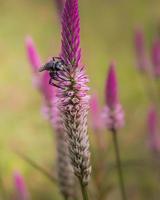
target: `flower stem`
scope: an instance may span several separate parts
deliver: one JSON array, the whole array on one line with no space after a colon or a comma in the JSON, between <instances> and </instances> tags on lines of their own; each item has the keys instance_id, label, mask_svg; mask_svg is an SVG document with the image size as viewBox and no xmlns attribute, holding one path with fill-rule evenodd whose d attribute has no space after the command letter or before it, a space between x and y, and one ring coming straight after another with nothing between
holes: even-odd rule
<instances>
[{"instance_id":1,"label":"flower stem","mask_svg":"<svg viewBox=\"0 0 160 200\"><path fill-rule=\"evenodd\" d=\"M114 129L112 129L112 132L114 147L116 159L117 168L118 172L119 181L120 191L121 189L122 200L127 200L125 189L123 175L121 161L120 157L119 144L118 146L117 131Z\"/></svg>"},{"instance_id":2,"label":"flower stem","mask_svg":"<svg viewBox=\"0 0 160 200\"><path fill-rule=\"evenodd\" d=\"M87 190L87 186L83 185L82 181L79 179L80 184L81 188L82 196L83 196L83 200L89 200Z\"/></svg>"}]
</instances>

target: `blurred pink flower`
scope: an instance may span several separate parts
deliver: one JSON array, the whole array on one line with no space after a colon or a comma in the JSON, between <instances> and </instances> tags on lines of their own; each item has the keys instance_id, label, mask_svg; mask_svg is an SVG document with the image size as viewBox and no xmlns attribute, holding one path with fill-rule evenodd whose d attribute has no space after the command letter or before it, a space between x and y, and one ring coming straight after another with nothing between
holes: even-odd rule
<instances>
[{"instance_id":1,"label":"blurred pink flower","mask_svg":"<svg viewBox=\"0 0 160 200\"><path fill-rule=\"evenodd\" d=\"M134 41L135 45L135 50L137 61L137 67L141 72L145 72L148 66L148 61L146 53L145 45L144 40L144 35L141 29L137 29L135 32L135 37Z\"/></svg>"},{"instance_id":2,"label":"blurred pink flower","mask_svg":"<svg viewBox=\"0 0 160 200\"><path fill-rule=\"evenodd\" d=\"M63 126L63 122L58 108L57 97L57 88L50 85L49 82L50 77L48 73L49 72L44 72L40 80L40 91L42 95L44 98L44 103L42 109L43 116L49 121L52 127L56 134L56 138L57 146L56 144L57 154L57 174L59 187L62 194L65 198L66 199L68 199L73 196L73 191L74 179L73 172L68 155L68 147L66 141L66 139Z\"/></svg>"},{"instance_id":3,"label":"blurred pink flower","mask_svg":"<svg viewBox=\"0 0 160 200\"><path fill-rule=\"evenodd\" d=\"M40 85L39 78L38 69L41 65L41 62L40 57L37 51L34 43L31 37L29 36L27 37L26 38L25 44L26 46L26 50L28 58L28 60L31 66L33 74L32 78L33 84L35 87L39 89Z\"/></svg>"},{"instance_id":4,"label":"blurred pink flower","mask_svg":"<svg viewBox=\"0 0 160 200\"><path fill-rule=\"evenodd\" d=\"M109 69L108 76L106 81L105 92L106 106L104 109L103 115L106 125L110 130L115 129L117 129L123 126L124 124L124 113L121 104L119 103L118 94L118 88L116 75L115 68L115 63L112 62Z\"/></svg>"},{"instance_id":5,"label":"blurred pink flower","mask_svg":"<svg viewBox=\"0 0 160 200\"><path fill-rule=\"evenodd\" d=\"M54 121L57 121L57 114L58 116L57 107L56 88L48 84L50 78L48 72L44 72L40 80L40 91L42 95L43 98L43 102L41 110L42 114L44 118L44 119L49 120L52 125L54 129L58 126L59 123L56 124Z\"/></svg>"},{"instance_id":6,"label":"blurred pink flower","mask_svg":"<svg viewBox=\"0 0 160 200\"><path fill-rule=\"evenodd\" d=\"M41 66L41 62L40 57L37 51L34 43L32 38L29 36L27 37L26 38L26 48L29 62L30 62L33 72L36 73L38 72L38 68Z\"/></svg>"},{"instance_id":7,"label":"blurred pink flower","mask_svg":"<svg viewBox=\"0 0 160 200\"><path fill-rule=\"evenodd\" d=\"M21 174L17 171L17 172L14 173L14 178L13 176L14 180L14 184L16 191L17 197L18 199L16 200L27 200L29 199L29 195L27 190L25 182Z\"/></svg>"},{"instance_id":8,"label":"blurred pink flower","mask_svg":"<svg viewBox=\"0 0 160 200\"><path fill-rule=\"evenodd\" d=\"M91 96L90 103L91 118L92 126L93 128L95 133L96 133L103 130L104 128L104 122L102 116L102 109L101 109L99 104L97 95L95 94Z\"/></svg>"},{"instance_id":9,"label":"blurred pink flower","mask_svg":"<svg viewBox=\"0 0 160 200\"><path fill-rule=\"evenodd\" d=\"M50 78L48 73L46 72L44 72L40 80L40 88L43 95L46 101L47 103L48 101L48 103L52 101L52 97L55 96L55 92L56 88L51 86L52 85L48 84Z\"/></svg>"},{"instance_id":10,"label":"blurred pink flower","mask_svg":"<svg viewBox=\"0 0 160 200\"><path fill-rule=\"evenodd\" d=\"M151 107L148 113L148 117L147 121L148 125L149 141L149 145L151 149L155 152L159 152L160 150L160 137L158 135L158 118L156 110L154 107Z\"/></svg>"},{"instance_id":11,"label":"blurred pink flower","mask_svg":"<svg viewBox=\"0 0 160 200\"><path fill-rule=\"evenodd\" d=\"M112 62L109 69L108 76L108 77L106 81L105 91L106 103L108 106L108 107L112 108L116 107L114 106L117 105L118 101L118 95L117 80L115 69L115 64L116 63Z\"/></svg>"},{"instance_id":12,"label":"blurred pink flower","mask_svg":"<svg viewBox=\"0 0 160 200\"><path fill-rule=\"evenodd\" d=\"M91 96L90 103L91 119L91 121L92 127L96 137L96 142L99 148L101 149L105 149L106 145L104 138L103 129L104 131L105 125L104 119L103 117L102 110L99 104L97 95L95 94Z\"/></svg>"},{"instance_id":13,"label":"blurred pink flower","mask_svg":"<svg viewBox=\"0 0 160 200\"><path fill-rule=\"evenodd\" d=\"M39 67L41 67L42 64L41 63L40 57L37 51L34 43L32 38L29 35L26 39L26 49L28 57L28 60L32 68L33 74L33 84L39 91L42 95L44 100L41 111L45 119L49 119L49 107L51 103L52 99L52 98L55 94L55 88L48 84L49 80L49 75L46 71L41 77L38 71Z\"/></svg>"},{"instance_id":14,"label":"blurred pink flower","mask_svg":"<svg viewBox=\"0 0 160 200\"><path fill-rule=\"evenodd\" d=\"M65 199L71 199L74 195L74 177L73 170L71 166L70 161L68 154L68 147L66 141L66 137L63 126L63 122L58 108L57 101L56 92L56 88L51 86L49 83L49 79L50 79L49 75L46 71L41 77L38 73L38 69L41 65L40 57L39 56L37 52L34 44L31 38L27 38L26 41L27 52L29 61L31 64L33 71L34 81L37 88L41 94L43 98L43 105L41 110L44 117L46 119L49 121L53 129L55 130L56 135L57 163L57 183L58 181L60 191L64 198ZM54 0L56 1L59 14L60 17L61 15L65 0Z\"/></svg>"},{"instance_id":15,"label":"blurred pink flower","mask_svg":"<svg viewBox=\"0 0 160 200\"><path fill-rule=\"evenodd\" d=\"M153 68L153 72L156 77L159 77L160 75L160 41L159 39L155 39L153 44L152 51L152 58Z\"/></svg>"}]
</instances>

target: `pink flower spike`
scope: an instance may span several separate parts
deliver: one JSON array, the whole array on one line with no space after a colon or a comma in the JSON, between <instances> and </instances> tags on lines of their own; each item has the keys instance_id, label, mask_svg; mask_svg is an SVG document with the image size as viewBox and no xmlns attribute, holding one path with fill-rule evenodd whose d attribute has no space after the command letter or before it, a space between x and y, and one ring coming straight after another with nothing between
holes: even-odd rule
<instances>
[{"instance_id":1,"label":"pink flower spike","mask_svg":"<svg viewBox=\"0 0 160 200\"><path fill-rule=\"evenodd\" d=\"M80 38L80 21L78 5L78 0L67 0L65 4L65 5L62 16L62 39L61 56L62 58L65 62L65 64L69 65L69 64L75 67L79 66L81 58Z\"/></svg>"},{"instance_id":2,"label":"pink flower spike","mask_svg":"<svg viewBox=\"0 0 160 200\"><path fill-rule=\"evenodd\" d=\"M158 77L160 76L160 40L158 39L156 39L153 44L152 51L152 56L153 70L155 76Z\"/></svg>"},{"instance_id":3,"label":"pink flower spike","mask_svg":"<svg viewBox=\"0 0 160 200\"><path fill-rule=\"evenodd\" d=\"M21 200L27 200L29 199L28 192L26 188L25 182L23 178L19 172L15 172L14 175L14 182L15 188L17 192L18 199Z\"/></svg>"},{"instance_id":4,"label":"pink flower spike","mask_svg":"<svg viewBox=\"0 0 160 200\"><path fill-rule=\"evenodd\" d=\"M108 73L108 77L107 78L105 90L106 106L104 109L103 113L103 117L105 121L107 128L110 130L121 128L124 124L124 113L121 104L119 103L118 94L118 88L116 75L115 68L115 64L112 62L109 69Z\"/></svg>"},{"instance_id":5,"label":"pink flower spike","mask_svg":"<svg viewBox=\"0 0 160 200\"><path fill-rule=\"evenodd\" d=\"M30 62L33 72L36 73L38 72L38 68L41 66L41 62L40 57L37 51L34 43L31 37L29 36L27 37L26 38L26 48L29 62Z\"/></svg>"},{"instance_id":6,"label":"pink flower spike","mask_svg":"<svg viewBox=\"0 0 160 200\"><path fill-rule=\"evenodd\" d=\"M148 65L148 63L146 55L144 40L144 36L142 31L139 29L138 28L135 32L135 51L137 59L137 68L142 72L144 72L146 69Z\"/></svg>"},{"instance_id":7,"label":"pink flower spike","mask_svg":"<svg viewBox=\"0 0 160 200\"><path fill-rule=\"evenodd\" d=\"M114 107L118 102L118 96L117 81L115 69L115 64L116 63L112 62L109 69L108 76L106 83L106 89L105 93L106 97L106 103L110 108L114 108Z\"/></svg>"},{"instance_id":8,"label":"pink flower spike","mask_svg":"<svg viewBox=\"0 0 160 200\"><path fill-rule=\"evenodd\" d=\"M57 103L58 110L63 126L64 133L66 137L70 160L73 168L74 173L78 178L83 186L86 186L89 182L91 171L90 159L89 142L87 130L87 120L89 105L89 101L90 97L88 94L89 86L88 88L87 84L89 80L85 72L84 68L79 65L80 60L81 56L80 41L80 26L79 21L80 21L78 5L78 0L66 0L62 16L62 37L61 54L61 58L58 62L62 67L62 69L58 70L54 77L52 77L52 85L57 87ZM48 69L44 67L39 71L44 71ZM46 63L46 66L51 63ZM52 122L55 123L55 118Z\"/></svg>"},{"instance_id":9,"label":"pink flower spike","mask_svg":"<svg viewBox=\"0 0 160 200\"><path fill-rule=\"evenodd\" d=\"M104 123L102 118L100 104L99 106L98 98L96 94L92 95L92 96L90 100L90 109L91 111L92 125L95 133L97 133L97 131L101 131L104 127Z\"/></svg>"},{"instance_id":10,"label":"pink flower spike","mask_svg":"<svg viewBox=\"0 0 160 200\"><path fill-rule=\"evenodd\" d=\"M160 150L160 139L157 134L158 128L158 117L156 111L154 107L151 107L148 113L148 117L147 121L148 125L149 141L150 148L155 152L159 152Z\"/></svg>"}]
</instances>

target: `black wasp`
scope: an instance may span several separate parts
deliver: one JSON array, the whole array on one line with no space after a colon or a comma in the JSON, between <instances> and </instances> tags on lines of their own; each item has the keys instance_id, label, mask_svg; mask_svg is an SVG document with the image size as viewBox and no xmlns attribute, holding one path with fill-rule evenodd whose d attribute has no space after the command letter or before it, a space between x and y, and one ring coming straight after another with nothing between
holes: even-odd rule
<instances>
[{"instance_id":1,"label":"black wasp","mask_svg":"<svg viewBox=\"0 0 160 200\"><path fill-rule=\"evenodd\" d=\"M52 60L51 60L44 65L39 69L39 72L46 71L44 70L49 71L50 78L49 83L49 84L54 86L59 87L58 85L53 82L53 80L58 81L60 79L66 81L66 79L62 79L64 78L60 76L59 72L62 71L67 71L67 67L64 62L60 57L53 57Z\"/></svg>"}]
</instances>

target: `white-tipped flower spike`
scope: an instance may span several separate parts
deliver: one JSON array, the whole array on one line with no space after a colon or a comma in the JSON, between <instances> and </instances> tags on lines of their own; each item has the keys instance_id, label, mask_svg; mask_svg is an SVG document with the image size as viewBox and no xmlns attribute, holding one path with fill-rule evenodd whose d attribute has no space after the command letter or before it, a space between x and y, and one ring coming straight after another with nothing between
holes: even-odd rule
<instances>
[{"instance_id":1,"label":"white-tipped flower spike","mask_svg":"<svg viewBox=\"0 0 160 200\"><path fill-rule=\"evenodd\" d=\"M80 29L78 4L78 0L66 0L64 11L62 15L62 44L61 55L63 60L66 65L66 70L60 74L61 76L58 81L59 83L60 89L58 89L58 95L59 107L63 121L65 131L67 135L68 145L71 161L75 174L80 180L83 185L87 185L89 181L91 170L90 163L90 159L89 144L87 130L87 120L89 105L89 97L86 92L90 89L86 85L88 78L85 74L84 68L80 66L81 55L80 42Z\"/></svg>"},{"instance_id":2,"label":"white-tipped flower spike","mask_svg":"<svg viewBox=\"0 0 160 200\"><path fill-rule=\"evenodd\" d=\"M113 129L117 130L115 129L121 128L124 124L124 113L121 104L119 103L118 94L118 88L116 75L115 68L115 64L113 63L111 63L108 74L108 77L106 81L105 93L106 97L106 106L104 110L104 117L106 124L107 128L111 130Z\"/></svg>"},{"instance_id":3,"label":"white-tipped flower spike","mask_svg":"<svg viewBox=\"0 0 160 200\"><path fill-rule=\"evenodd\" d=\"M69 80L66 82L61 82L62 89L59 89L58 94L58 101L62 119L63 119L64 127L67 136L69 151L70 156L75 175L81 180L84 185L88 184L89 179L91 170L90 163L89 143L88 139L87 130L87 119L89 104L89 97L86 93L88 89L85 84L88 80L84 73L82 69L77 69L73 71L71 67L69 74L64 75L64 78L66 78Z\"/></svg>"},{"instance_id":4,"label":"white-tipped flower spike","mask_svg":"<svg viewBox=\"0 0 160 200\"><path fill-rule=\"evenodd\" d=\"M42 71L46 70L50 72L50 84L58 87L57 94L59 112L64 126L64 130L66 134L68 144L69 154L75 175L79 178L80 181L83 186L87 185L89 181L91 171L90 160L89 144L87 130L87 120L89 105L89 96L87 93L89 89L85 84L89 81L87 76L85 74L84 68L80 66L81 55L80 42L80 31L78 3L78 0L66 0L62 17L62 39L61 58L55 58L46 64L39 70Z\"/></svg>"}]
</instances>

